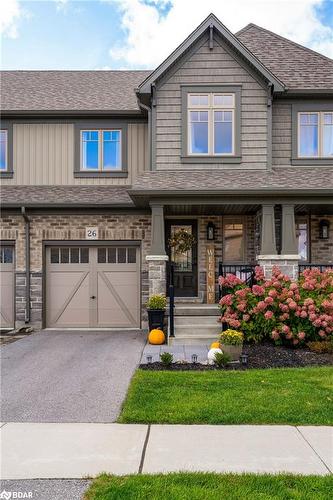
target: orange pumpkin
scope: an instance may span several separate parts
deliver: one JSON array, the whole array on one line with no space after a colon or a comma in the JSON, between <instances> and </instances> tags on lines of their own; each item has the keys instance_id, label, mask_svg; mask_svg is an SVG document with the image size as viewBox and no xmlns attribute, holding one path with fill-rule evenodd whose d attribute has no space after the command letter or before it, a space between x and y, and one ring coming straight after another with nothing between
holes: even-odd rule
<instances>
[{"instance_id":1,"label":"orange pumpkin","mask_svg":"<svg viewBox=\"0 0 333 500\"><path fill-rule=\"evenodd\" d=\"M211 349L216 348L220 348L220 343L217 341L216 341L212 343L210 347Z\"/></svg>"},{"instance_id":2,"label":"orange pumpkin","mask_svg":"<svg viewBox=\"0 0 333 500\"><path fill-rule=\"evenodd\" d=\"M162 330L158 329L155 329L151 330L148 336L148 340L150 344L156 345L160 345L164 343L165 341L165 336Z\"/></svg>"}]
</instances>

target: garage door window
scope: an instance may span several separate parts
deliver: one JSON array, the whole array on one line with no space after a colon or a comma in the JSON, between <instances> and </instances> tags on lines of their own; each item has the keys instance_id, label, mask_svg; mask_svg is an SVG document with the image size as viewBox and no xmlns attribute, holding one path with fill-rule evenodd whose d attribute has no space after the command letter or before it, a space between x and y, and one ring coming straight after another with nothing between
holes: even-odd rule
<instances>
[{"instance_id":1,"label":"garage door window","mask_svg":"<svg viewBox=\"0 0 333 500\"><path fill-rule=\"evenodd\" d=\"M53 264L72 264L89 263L89 248L85 247L52 247L50 253L50 262Z\"/></svg>"},{"instance_id":2,"label":"garage door window","mask_svg":"<svg viewBox=\"0 0 333 500\"><path fill-rule=\"evenodd\" d=\"M5 264L9 263L13 263L13 248L11 247L7 247L3 246L2 248L1 246L0 257L0 263L5 263Z\"/></svg>"},{"instance_id":3,"label":"garage door window","mask_svg":"<svg viewBox=\"0 0 333 500\"><path fill-rule=\"evenodd\" d=\"M106 248L102 248L98 248L98 263L124 264L128 263L129 264L136 263L136 247L110 247Z\"/></svg>"}]
</instances>

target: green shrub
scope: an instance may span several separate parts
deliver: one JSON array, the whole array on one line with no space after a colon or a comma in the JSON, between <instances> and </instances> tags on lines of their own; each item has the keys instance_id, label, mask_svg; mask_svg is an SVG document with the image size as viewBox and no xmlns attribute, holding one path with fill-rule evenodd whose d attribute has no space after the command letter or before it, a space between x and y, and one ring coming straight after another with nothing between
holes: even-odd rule
<instances>
[{"instance_id":1,"label":"green shrub","mask_svg":"<svg viewBox=\"0 0 333 500\"><path fill-rule=\"evenodd\" d=\"M157 295L152 295L149 299L146 304L147 309L154 310L165 310L167 305L167 301L166 297L162 294L155 294Z\"/></svg>"},{"instance_id":2,"label":"green shrub","mask_svg":"<svg viewBox=\"0 0 333 500\"><path fill-rule=\"evenodd\" d=\"M163 365L170 366L172 364L173 360L173 355L171 353L165 352L161 354L160 355L160 359Z\"/></svg>"},{"instance_id":3,"label":"green shrub","mask_svg":"<svg viewBox=\"0 0 333 500\"><path fill-rule=\"evenodd\" d=\"M221 368L224 367L230 362L231 358L229 354L217 352L216 354L215 352L215 364L219 367Z\"/></svg>"}]
</instances>

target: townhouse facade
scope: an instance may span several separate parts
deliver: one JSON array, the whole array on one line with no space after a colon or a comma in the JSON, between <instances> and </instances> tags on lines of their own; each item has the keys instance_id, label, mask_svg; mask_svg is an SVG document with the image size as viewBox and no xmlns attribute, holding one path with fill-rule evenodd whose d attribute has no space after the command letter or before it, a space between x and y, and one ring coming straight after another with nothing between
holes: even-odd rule
<instances>
[{"instance_id":1,"label":"townhouse facade","mask_svg":"<svg viewBox=\"0 0 333 500\"><path fill-rule=\"evenodd\" d=\"M252 24L234 35L212 14L154 71L4 71L1 76L1 260L1 328L32 325L38 328L146 328L146 300L152 293L168 293L168 263L173 262L175 294L179 303L212 304L218 300L218 275L222 272L248 273L258 263L268 275L275 264L294 279L302 267L314 265L333 266L333 60ZM194 235L192 249L176 254L168 241L181 230Z\"/></svg>"}]
</instances>

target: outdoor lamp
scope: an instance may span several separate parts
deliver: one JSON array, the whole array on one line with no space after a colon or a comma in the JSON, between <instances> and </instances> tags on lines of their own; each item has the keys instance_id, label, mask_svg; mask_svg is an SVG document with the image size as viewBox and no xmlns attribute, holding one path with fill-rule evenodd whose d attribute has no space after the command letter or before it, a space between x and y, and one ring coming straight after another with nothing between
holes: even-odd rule
<instances>
[{"instance_id":1,"label":"outdoor lamp","mask_svg":"<svg viewBox=\"0 0 333 500\"><path fill-rule=\"evenodd\" d=\"M151 364L152 362L152 355L148 355L146 356L147 360L147 364Z\"/></svg>"},{"instance_id":2,"label":"outdoor lamp","mask_svg":"<svg viewBox=\"0 0 333 500\"><path fill-rule=\"evenodd\" d=\"M247 365L248 361L248 355L246 354L242 354L241 357L241 362L243 365Z\"/></svg>"},{"instance_id":3,"label":"outdoor lamp","mask_svg":"<svg viewBox=\"0 0 333 500\"><path fill-rule=\"evenodd\" d=\"M192 354L192 363L197 363L197 358L198 358L197 354Z\"/></svg>"},{"instance_id":4,"label":"outdoor lamp","mask_svg":"<svg viewBox=\"0 0 333 500\"><path fill-rule=\"evenodd\" d=\"M215 240L215 226L212 222L208 222L207 227L207 240L211 241Z\"/></svg>"},{"instance_id":5,"label":"outdoor lamp","mask_svg":"<svg viewBox=\"0 0 333 500\"><path fill-rule=\"evenodd\" d=\"M329 228L330 224L328 220L322 219L319 223L319 238L322 239L328 239L329 237Z\"/></svg>"}]
</instances>

